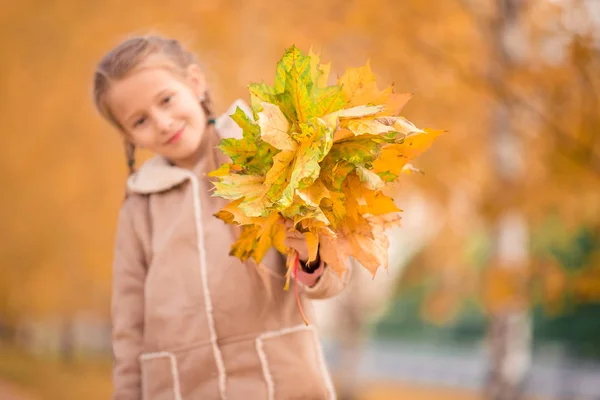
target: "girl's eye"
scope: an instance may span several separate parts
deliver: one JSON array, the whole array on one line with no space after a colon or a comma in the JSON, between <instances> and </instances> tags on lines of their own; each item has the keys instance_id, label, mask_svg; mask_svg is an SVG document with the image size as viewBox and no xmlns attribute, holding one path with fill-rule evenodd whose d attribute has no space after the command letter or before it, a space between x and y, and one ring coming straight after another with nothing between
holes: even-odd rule
<instances>
[{"instance_id":1,"label":"girl's eye","mask_svg":"<svg viewBox=\"0 0 600 400\"><path fill-rule=\"evenodd\" d=\"M135 127L137 127L141 125L145 122L146 118L144 117L143 117L139 118L139 119L135 121L134 126Z\"/></svg>"},{"instance_id":2,"label":"girl's eye","mask_svg":"<svg viewBox=\"0 0 600 400\"><path fill-rule=\"evenodd\" d=\"M172 96L167 96L163 98L162 103L164 105L165 105L171 102L172 98Z\"/></svg>"}]
</instances>

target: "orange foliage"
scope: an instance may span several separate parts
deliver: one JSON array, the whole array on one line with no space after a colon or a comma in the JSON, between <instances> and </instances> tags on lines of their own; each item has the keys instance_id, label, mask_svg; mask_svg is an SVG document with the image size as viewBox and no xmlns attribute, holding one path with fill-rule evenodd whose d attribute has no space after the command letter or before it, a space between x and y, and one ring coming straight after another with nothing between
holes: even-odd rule
<instances>
[{"instance_id":1,"label":"orange foliage","mask_svg":"<svg viewBox=\"0 0 600 400\"><path fill-rule=\"evenodd\" d=\"M249 3L228 1L194 2L175 0L168 2L79 2L67 0L48 8L29 2L9 2L0 16L0 38L3 48L0 106L4 129L0 174L4 195L0 197L1 242L0 263L0 316L13 322L21 315L71 314L85 308L108 316L113 242L117 212L123 197L126 168L119 135L95 113L89 92L95 64L102 54L130 33L158 32L179 38L197 52L208 77L219 112L237 97L245 97L247 83L270 79L272 68L284 49L293 44L306 52L311 45L335 66L362 65L367 60L380 81L394 81L397 92L416 92L403 113L418 125L446 127L452 134L439 138L435 151L425 154L417 165L426 175L406 179L399 191L418 186L445 211L448 228L429 249L443 248L430 259L466 265L461 249L505 195L534 224L544 218L549 207L554 207L567 222L600 221L600 181L597 100L600 60L585 35L572 43L565 58L551 64L544 57L540 43L552 35L553 23L560 25L562 9L546 1L531 2L522 22L533 43L523 66L513 72L503 86L517 105L516 129L527 151L524 177L517 194L511 194L492 174L488 111L500 94L483 74L491 62L484 35L458 1L433 2L381 0L329 1L306 0L302 3L265 1ZM509 297L515 282L508 272L486 271L483 298L490 305ZM456 268L460 277L469 276L475 288L479 279L476 270ZM556 293L561 278L547 278L547 293ZM430 307L434 314L453 307L438 307L440 300L432 299ZM591 293L582 279L578 290ZM440 273L432 266L430 277ZM333 70L330 79L341 73Z\"/></svg>"}]
</instances>

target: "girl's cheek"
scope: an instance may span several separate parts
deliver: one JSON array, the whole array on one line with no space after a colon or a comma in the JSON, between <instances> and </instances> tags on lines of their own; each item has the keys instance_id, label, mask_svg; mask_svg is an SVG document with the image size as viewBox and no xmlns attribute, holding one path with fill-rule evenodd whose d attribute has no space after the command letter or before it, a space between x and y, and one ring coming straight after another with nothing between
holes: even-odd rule
<instances>
[{"instance_id":1,"label":"girl's cheek","mask_svg":"<svg viewBox=\"0 0 600 400\"><path fill-rule=\"evenodd\" d=\"M150 146L152 142L149 130L143 129L145 130L140 130L136 131L134 135L131 135L133 142L142 147L148 147Z\"/></svg>"},{"instance_id":2,"label":"girl's cheek","mask_svg":"<svg viewBox=\"0 0 600 400\"><path fill-rule=\"evenodd\" d=\"M143 137L143 141L146 145L150 145L152 143L158 143L158 140L160 135L155 134L155 133L154 129L150 126L148 126L145 130Z\"/></svg>"}]
</instances>

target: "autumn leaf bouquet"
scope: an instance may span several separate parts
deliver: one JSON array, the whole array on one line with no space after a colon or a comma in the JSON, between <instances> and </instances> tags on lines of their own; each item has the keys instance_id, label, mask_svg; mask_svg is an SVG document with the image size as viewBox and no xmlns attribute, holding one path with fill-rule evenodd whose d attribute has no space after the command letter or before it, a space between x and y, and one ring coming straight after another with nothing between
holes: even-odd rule
<instances>
[{"instance_id":1,"label":"autumn leaf bouquet","mask_svg":"<svg viewBox=\"0 0 600 400\"><path fill-rule=\"evenodd\" d=\"M311 52L305 56L295 47L288 48L277 65L274 86L256 82L249 85L252 116L247 116L239 107L231 117L243 129L243 139L223 139L218 148L232 160L210 174L215 178L213 195L232 201L216 215L226 223L242 225L241 237L232 245L231 254L245 261L251 257L259 266L268 249L273 246L288 257L288 280L297 264L297 254L285 246L286 228L281 219L293 221L293 227L304 235L309 249L309 262L317 258L317 251L326 264L340 275L346 270L351 256L374 275L379 267L387 268L388 239L384 229L400 221L399 210L391 198L382 193L387 183L394 182L401 173L415 171L410 162L428 148L441 131L419 129L398 114L412 95L395 93L393 86L379 90L369 64L358 68L349 68L335 85L327 86L330 65L321 63L319 56Z\"/></svg>"}]
</instances>

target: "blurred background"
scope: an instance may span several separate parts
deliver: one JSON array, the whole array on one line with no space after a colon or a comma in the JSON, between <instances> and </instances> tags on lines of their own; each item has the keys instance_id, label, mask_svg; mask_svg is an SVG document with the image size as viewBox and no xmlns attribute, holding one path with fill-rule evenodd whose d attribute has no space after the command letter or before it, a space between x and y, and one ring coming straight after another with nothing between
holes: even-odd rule
<instances>
[{"instance_id":1,"label":"blurred background","mask_svg":"<svg viewBox=\"0 0 600 400\"><path fill-rule=\"evenodd\" d=\"M248 99L247 83L273 80L275 67L285 48L295 44L303 51L318 50L335 75L369 60L382 88L393 82L397 91L416 93L402 114L418 126L449 130L414 164L425 173L404 176L395 191L397 205L404 210L404 226L391 232L390 268L373 279L358 272L347 291L337 299L316 303L326 356L343 399L600 399L600 0L305 0L298 2L236 0L188 1L37 1L4 2L0 14L0 112L3 123L0 174L0 400L108 399L110 395L110 292L113 244L117 213L122 201L127 170L119 135L93 110L91 82L96 63L104 53L130 34L158 33L178 38L197 53L208 76L217 109L222 113L235 98Z\"/></svg>"}]
</instances>

